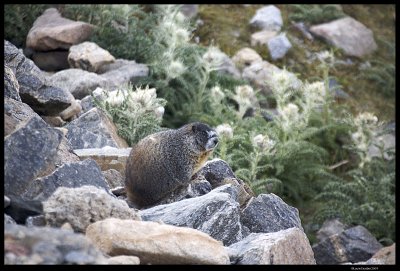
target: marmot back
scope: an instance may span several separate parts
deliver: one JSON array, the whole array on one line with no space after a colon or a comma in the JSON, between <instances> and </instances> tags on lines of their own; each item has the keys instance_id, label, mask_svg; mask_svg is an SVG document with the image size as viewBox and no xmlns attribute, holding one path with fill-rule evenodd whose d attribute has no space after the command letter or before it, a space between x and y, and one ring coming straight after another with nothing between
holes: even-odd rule
<instances>
[{"instance_id":1,"label":"marmot back","mask_svg":"<svg viewBox=\"0 0 400 271\"><path fill-rule=\"evenodd\" d=\"M178 129L174 129L163 131L147 136L137 143L132 149L127 161L126 168L126 176L125 183L128 199L139 208L148 207L152 206L178 188L188 184L191 178L203 165L218 143L217 133L207 125L202 123L196 122L184 126Z\"/></svg>"}]
</instances>

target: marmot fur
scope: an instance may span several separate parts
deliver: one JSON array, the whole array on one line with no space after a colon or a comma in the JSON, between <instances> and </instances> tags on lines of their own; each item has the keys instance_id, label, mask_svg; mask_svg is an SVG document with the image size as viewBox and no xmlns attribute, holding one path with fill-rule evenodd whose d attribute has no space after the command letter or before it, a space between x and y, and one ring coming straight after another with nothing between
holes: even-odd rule
<instances>
[{"instance_id":1,"label":"marmot fur","mask_svg":"<svg viewBox=\"0 0 400 271\"><path fill-rule=\"evenodd\" d=\"M172 129L156 133L149 135L141 140L133 147L127 160L125 185L128 198L137 208L151 207L176 189L189 183L192 177L204 164L211 153L218 143L218 138L216 132L207 125L199 122L196 122L185 125L178 129Z\"/></svg>"}]
</instances>

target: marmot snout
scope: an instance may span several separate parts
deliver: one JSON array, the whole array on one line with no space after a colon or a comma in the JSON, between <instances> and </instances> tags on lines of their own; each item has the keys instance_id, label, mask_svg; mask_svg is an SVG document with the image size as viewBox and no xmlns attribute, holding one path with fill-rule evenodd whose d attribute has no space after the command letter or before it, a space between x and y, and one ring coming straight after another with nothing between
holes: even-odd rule
<instances>
[{"instance_id":1,"label":"marmot snout","mask_svg":"<svg viewBox=\"0 0 400 271\"><path fill-rule=\"evenodd\" d=\"M218 143L218 139L216 131L205 124L198 122L194 122L186 125L178 129L173 129L159 132L145 137L134 146L128 158L126 166L126 178L125 182L128 199L140 208L152 206L173 191L181 186L186 185L190 182L191 177L202 167Z\"/></svg>"}]
</instances>

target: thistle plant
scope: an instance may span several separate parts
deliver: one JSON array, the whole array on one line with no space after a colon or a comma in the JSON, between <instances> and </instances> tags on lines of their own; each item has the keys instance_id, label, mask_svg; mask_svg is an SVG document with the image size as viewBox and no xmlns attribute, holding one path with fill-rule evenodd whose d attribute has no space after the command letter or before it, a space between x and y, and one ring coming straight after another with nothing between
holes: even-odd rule
<instances>
[{"instance_id":1,"label":"thistle plant","mask_svg":"<svg viewBox=\"0 0 400 271\"><path fill-rule=\"evenodd\" d=\"M314 219L318 223L322 223L323 220L329 218L339 218L346 223L359 225L363 225L375 235L384 245L388 245L392 244L395 236L395 154L391 149L384 150L382 147L382 156L373 158L369 156L368 151L377 133L377 128L379 124L377 117L367 111L358 115L354 118L353 123L355 130L351 135L352 142L349 147L352 151L356 152L360 158L357 167L345 173L344 180L331 181L324 186L322 192L317 195L315 199L320 205ZM385 160L386 151L391 154L386 157L392 157L393 159Z\"/></svg>"},{"instance_id":2,"label":"thistle plant","mask_svg":"<svg viewBox=\"0 0 400 271\"><path fill-rule=\"evenodd\" d=\"M158 69L157 73L165 75L164 79L166 86L170 80L171 80L181 76L188 70L183 60L182 52L188 44L191 37L191 32L189 28L189 25L184 16L179 10L179 6L171 5L163 5L162 7L156 6L157 11L160 15L157 26L153 30L153 36L155 44L159 50L158 54L151 57L148 62L154 69Z\"/></svg>"},{"instance_id":3,"label":"thistle plant","mask_svg":"<svg viewBox=\"0 0 400 271\"><path fill-rule=\"evenodd\" d=\"M137 87L134 89L133 85L129 85L110 92L104 91L95 98L95 103L108 114L115 124L118 130L118 134L124 138L128 143L131 146L147 135L159 131L164 111L164 107L167 101L161 98L157 98L156 89L147 87L145 88Z\"/></svg>"},{"instance_id":4,"label":"thistle plant","mask_svg":"<svg viewBox=\"0 0 400 271\"><path fill-rule=\"evenodd\" d=\"M225 161L229 159L227 159L228 145L228 141L233 139L233 129L230 124L224 123L219 125L215 128L215 129L219 137L218 157Z\"/></svg>"},{"instance_id":5,"label":"thistle plant","mask_svg":"<svg viewBox=\"0 0 400 271\"><path fill-rule=\"evenodd\" d=\"M365 112L357 115L354 119L354 124L356 131L350 135L354 145L352 149L356 151L360 158L359 167L363 168L365 164L371 161L371 158L368 153L368 150L372 143L373 138L377 135L377 129L379 124L378 122L378 118L371 113Z\"/></svg>"}]
</instances>

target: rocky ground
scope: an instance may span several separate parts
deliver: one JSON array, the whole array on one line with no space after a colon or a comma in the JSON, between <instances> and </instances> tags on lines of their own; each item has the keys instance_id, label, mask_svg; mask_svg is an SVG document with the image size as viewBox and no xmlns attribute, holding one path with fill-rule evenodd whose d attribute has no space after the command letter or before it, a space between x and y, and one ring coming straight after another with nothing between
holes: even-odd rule
<instances>
[{"instance_id":1,"label":"rocky ground","mask_svg":"<svg viewBox=\"0 0 400 271\"><path fill-rule=\"evenodd\" d=\"M93 102L93 96L102 89L111 90L117 86L148 75L149 67L131 60L115 59L107 50L87 41L92 31L92 26L64 18L54 9L48 9L36 21L28 35L27 42L33 61L7 40L4 41L4 126L5 130L4 139L4 260L6 264L261 264L394 264L394 246L384 248L363 226L347 227L336 221L328 221L320 231L319 243L311 245L303 229L298 210L273 194L261 194L257 196L236 176L225 161L218 159L210 160L193 179L189 186L176 192L154 207L138 210L128 205L124 192L125 163L130 150L125 140L118 136L115 125ZM277 67L264 60L249 48L244 48L231 59L226 56L226 70L266 88L264 81ZM283 48L290 47L284 34L277 34L267 42L276 59L285 54ZM274 28L267 31L279 31L280 25L279 18L271 22L262 20L265 12L278 13L269 6L256 14L251 23ZM351 51L354 46L347 44L351 53L362 54L374 49L373 40L367 32L365 46L356 52ZM262 42L264 33L255 37L255 42ZM310 32L321 32L324 26L318 26ZM348 17L355 26L361 27L361 31L368 31ZM293 85L298 80L293 73Z\"/></svg>"}]
</instances>

